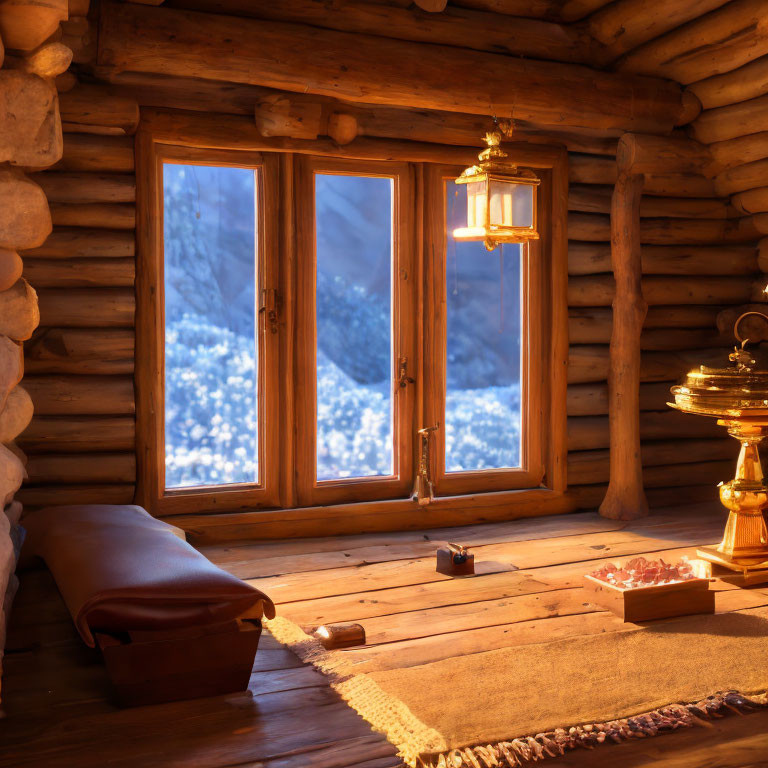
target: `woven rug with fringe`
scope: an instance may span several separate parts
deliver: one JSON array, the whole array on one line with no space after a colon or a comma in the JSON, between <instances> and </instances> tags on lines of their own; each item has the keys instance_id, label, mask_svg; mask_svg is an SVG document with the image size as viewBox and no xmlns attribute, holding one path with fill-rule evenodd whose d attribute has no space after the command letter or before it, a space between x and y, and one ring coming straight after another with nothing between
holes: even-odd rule
<instances>
[{"instance_id":1,"label":"woven rug with fringe","mask_svg":"<svg viewBox=\"0 0 768 768\"><path fill-rule=\"evenodd\" d=\"M747 713L768 705L768 606L724 614L691 616L640 627L631 624L623 631L576 637L464 655L417 666L381 669L360 660L361 649L356 649L354 664L343 650L329 651L291 622L280 617L265 623L275 638L324 673L340 696L378 731L384 733L406 763L412 766L494 768L562 755L569 749L661 734L731 712Z\"/></svg>"}]
</instances>

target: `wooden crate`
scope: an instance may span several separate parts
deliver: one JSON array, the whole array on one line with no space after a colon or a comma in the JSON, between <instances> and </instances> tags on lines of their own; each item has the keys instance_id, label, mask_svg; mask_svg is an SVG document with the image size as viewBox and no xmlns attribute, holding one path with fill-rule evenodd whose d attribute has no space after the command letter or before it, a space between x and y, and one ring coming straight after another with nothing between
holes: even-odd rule
<instances>
[{"instance_id":1,"label":"wooden crate","mask_svg":"<svg viewBox=\"0 0 768 768\"><path fill-rule=\"evenodd\" d=\"M183 630L159 632L146 631L126 633L122 638L95 632L97 644L103 654L108 674L119 704L123 706L139 706L244 691L248 686L262 628L259 620L237 620L221 624Z\"/></svg>"},{"instance_id":2,"label":"wooden crate","mask_svg":"<svg viewBox=\"0 0 768 768\"><path fill-rule=\"evenodd\" d=\"M714 613L715 605L715 592L709 589L709 579L696 578L670 584L625 589L615 586L586 574L583 578L583 586L588 593L591 602L614 613L626 622L638 622L701 613Z\"/></svg>"}]
</instances>

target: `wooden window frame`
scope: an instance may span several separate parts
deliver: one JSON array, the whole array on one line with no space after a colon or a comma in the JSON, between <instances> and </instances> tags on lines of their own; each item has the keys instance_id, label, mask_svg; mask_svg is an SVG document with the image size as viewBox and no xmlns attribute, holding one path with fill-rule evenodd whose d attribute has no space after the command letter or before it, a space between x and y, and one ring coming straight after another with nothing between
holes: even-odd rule
<instances>
[{"instance_id":1,"label":"wooden window frame","mask_svg":"<svg viewBox=\"0 0 768 768\"><path fill-rule=\"evenodd\" d=\"M295 345L294 366L297 500L300 505L327 504L407 497L413 485L412 431L414 398L414 386L396 387L395 381L398 358L405 357L414 367L415 315L416 300L413 261L413 170L407 163L384 161L355 161L330 157L304 156L297 159L295 180L297 224L296 231L297 299L294 303ZM393 260L391 267L392 293L392 367L391 376L393 444L393 473L385 477L357 477L317 481L316 475L317 418L316 376L316 260L315 175L320 173L392 178L394 183L392 218Z\"/></svg>"},{"instance_id":2,"label":"wooden window frame","mask_svg":"<svg viewBox=\"0 0 768 768\"><path fill-rule=\"evenodd\" d=\"M549 325L544 308L544 297L551 280L550 261L542 256L549 251L551 179L549 172L541 172L538 212L540 239L521 245L521 297L521 459L519 467L446 472L445 468L447 337L447 241L446 218L447 212L446 181L457 177L463 169L459 166L431 165L426 169L426 199L427 221L425 246L429 257L426 266L425 316L427 323L425 328L428 350L425 362L424 426L435 426L431 467L436 493L444 496L493 491L535 488L541 486L546 470L545 441L541 436L549 434L548 409L542 405L550 402L550 382L547 374L546 341L549 335Z\"/></svg>"},{"instance_id":3,"label":"wooden window frame","mask_svg":"<svg viewBox=\"0 0 768 768\"><path fill-rule=\"evenodd\" d=\"M140 137L139 151L148 153L143 164L149 173L142 181L145 186L139 215L143 248L139 249L137 277L137 346L136 365L138 466L137 502L159 514L171 514L179 507L185 511L261 507L273 507L279 503L278 429L265 418L265 414L278 412L278 341L256 313L255 320L258 354L258 481L254 483L165 488L165 372L164 221L163 167L166 163L232 167L260 169L256 178L257 190L257 305L261 302L262 291L277 286L277 238L274 226L264 214L268 200L275 204L278 188L277 156L270 154L177 146L152 142Z\"/></svg>"},{"instance_id":4,"label":"wooden window frame","mask_svg":"<svg viewBox=\"0 0 768 768\"><path fill-rule=\"evenodd\" d=\"M413 183L413 260L416 292L415 359L426 360L434 341L424 332L430 287L425 251L431 247L427 233L431 225L424 209L430 165L464 167L475 162L476 149L380 139L359 139L344 148L326 139L300 140L261 137L245 118L202 115L157 109L144 109L137 139L137 352L136 356L138 500L154 514L173 517L185 528L212 530L225 537L252 536L271 537L328 535L376 530L400 530L566 512L576 507L566 492L566 377L568 350L567 315L567 218L568 162L565 148L534 144L509 144L515 161L547 178L539 200L550 217L539 225L550 234L541 245L541 261L548 264L549 284L543 287L540 347L542 393L541 459L543 472L539 487L459 492L439 496L430 505L421 506L409 497L360 500L353 486L335 499L310 502L299 496L295 475L297 455L294 431L301 393L296 391L292 350L295 314L287 311L281 316L278 362L280 390L276 428L285 443L280 450L277 500L257 503L251 491L228 490L207 494L188 493L159 499L155 468L159 454L153 425L158 413L156 346L165 344L157 335L156 216L157 182L154 160L160 145L184 148L260 153L279 167L279 189L273 190L277 215L278 290L285 304L296 307L298 221L294 203L295 169L306 155L354 160L357 167L371 160L377 167L383 158L410 165ZM414 426L425 423L425 405L431 399L423 366L415 370ZM417 439L414 433L410 452L415 464ZM213 518L199 517L200 512L217 512Z\"/></svg>"}]
</instances>

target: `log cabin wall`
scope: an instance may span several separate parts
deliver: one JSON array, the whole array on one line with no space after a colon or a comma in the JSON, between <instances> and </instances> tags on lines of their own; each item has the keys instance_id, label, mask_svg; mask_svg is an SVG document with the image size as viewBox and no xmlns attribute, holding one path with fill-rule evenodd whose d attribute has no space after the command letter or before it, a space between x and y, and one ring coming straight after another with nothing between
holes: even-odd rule
<instances>
[{"instance_id":1,"label":"log cabin wall","mask_svg":"<svg viewBox=\"0 0 768 768\"><path fill-rule=\"evenodd\" d=\"M713 483L730 475L737 446L711 421L671 412L665 405L670 387L687 369L701 362L720 360L731 341L715 327L718 311L754 300L761 295L757 243L765 224L756 213L765 189L745 197L745 184L760 187L760 162L768 162L768 139L758 126L765 113L765 61L739 59L768 52L763 24L744 22L764 9L764 2L677 0L662 5L652 0L544 0L534 3L511 0L460 0L438 14L426 14L403 3L239 2L235 0L169 0L166 5L205 13L210 20L235 16L279 24L310 24L320 36L327 30L403 40L506 53L511 62L523 56L670 79L690 87L679 123L693 123L674 132L711 146L714 162L703 152L700 167L670 174L662 157L657 168L646 174L642 204L643 292L649 308L642 338L641 431L645 483L651 506L713 496ZM54 234L44 246L26 255L27 275L40 288L41 328L26 349L28 385L37 412L21 443L29 456L29 483L22 493L27 504L86 501L125 502L133 498L135 475L133 360L134 194L132 120L134 105L250 117L256 104L286 108L323 102L324 129L342 145L356 135L477 147L488 118L455 111L414 109L413 104L340 104L324 94L302 96L242 82L215 82L186 62L165 68L161 59L134 73L119 46L102 40L102 55L96 58L93 12L90 27L80 24L79 83L62 100L65 125L64 157L54 170L38 176L53 202ZM572 508L598 506L604 495L608 476L608 346L611 330L610 197L617 175L616 146L623 129L613 120L608 128L561 128L515 114L519 139L566 144L570 154L569 263L568 485ZM682 71L664 64L671 50L697 61L701 45L715 53L717 71L734 70L727 84L707 68ZM354 115L355 129L328 122L328 113ZM124 13L131 21L152 10L127 4ZM721 42L741 24L743 46ZM107 19L109 35L122 29Z\"/></svg>"},{"instance_id":2,"label":"log cabin wall","mask_svg":"<svg viewBox=\"0 0 768 768\"><path fill-rule=\"evenodd\" d=\"M109 131L111 127L65 122L63 158L54 168L35 176L51 201L53 232L43 246L25 253L24 274L37 286L40 306L40 326L25 349L26 386L34 404L34 419L19 441L27 456L29 480L20 493L25 506L78 503L132 503L136 475L133 371L134 357L135 188L133 136L82 132L85 127ZM62 97L63 118L74 117L72 103L86 88L79 86ZM134 103L135 120L132 131L138 122L138 109Z\"/></svg>"},{"instance_id":3,"label":"log cabin wall","mask_svg":"<svg viewBox=\"0 0 768 768\"><path fill-rule=\"evenodd\" d=\"M667 78L687 87L685 93L698 99L703 110L684 130L688 136L710 149L698 177L690 177L688 188L675 194L668 190L654 194L654 179L647 175L642 206L643 290L649 309L642 338L641 432L645 484L651 504L711 497L712 482L730 477L737 450L713 422L663 410L670 384L698 362L723 363L722 345L732 345L731 327L737 312L725 309L764 300L766 261L758 258L758 243L768 231L765 173L768 154L765 126L768 92L768 5L762 0L647 2L640 0L619 0L596 11L586 22L589 34L604 45L617 71ZM582 502L600 503L601 489L575 489L577 472L585 480L584 469L603 480L607 470L596 452L573 449L590 447L579 436L582 428L588 440L589 416L581 418L582 406L573 396L581 387L569 387L569 483ZM570 304L586 300L576 292L594 290L591 282L570 258ZM571 338L572 359L576 341L596 341L572 305ZM588 346L578 351L588 365L606 365L605 348L596 359Z\"/></svg>"}]
</instances>

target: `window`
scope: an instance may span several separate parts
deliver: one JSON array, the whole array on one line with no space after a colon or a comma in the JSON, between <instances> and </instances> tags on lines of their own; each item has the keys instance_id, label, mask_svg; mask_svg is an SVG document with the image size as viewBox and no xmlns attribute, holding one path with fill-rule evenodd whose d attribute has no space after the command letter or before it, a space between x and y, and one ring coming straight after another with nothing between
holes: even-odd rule
<instances>
[{"instance_id":1,"label":"window","mask_svg":"<svg viewBox=\"0 0 768 768\"><path fill-rule=\"evenodd\" d=\"M563 488L558 446L551 440L552 420L564 416L564 405L549 406L565 392L544 366L547 356L564 351L549 344L556 309L551 299L565 287L553 279L548 210L541 211L542 241L487 252L482 243L456 243L450 234L466 214L466 187L452 183L463 167L393 161L363 161L272 152L216 150L176 146L143 138L145 212L139 223L140 257L148 269L139 271L137 345L138 431L140 474L139 501L156 513L324 508L328 505L380 504L405 513L418 507L410 499L420 457L419 429L432 426L429 467L439 506L477 505L484 494L503 493L481 503L512 503L516 497L502 495L520 489ZM547 165L539 165L545 191L551 182Z\"/></svg>"},{"instance_id":2,"label":"window","mask_svg":"<svg viewBox=\"0 0 768 768\"><path fill-rule=\"evenodd\" d=\"M320 158L297 158L296 209L300 221L297 260L298 295L297 300L296 386L297 410L297 502L302 505L406 497L412 486L413 389L396 384L398 365L413 359L415 285L410 244L404 235L409 229L408 216L412 198L409 166L392 163L363 163Z\"/></svg>"},{"instance_id":3,"label":"window","mask_svg":"<svg viewBox=\"0 0 768 768\"><path fill-rule=\"evenodd\" d=\"M522 438L522 291L527 247L517 244L501 246L489 254L481 242L456 242L450 233L466 219L467 186L454 184L452 178L444 181L446 204L446 242L445 263L446 299L445 446L444 469L447 473L521 467Z\"/></svg>"},{"instance_id":4,"label":"window","mask_svg":"<svg viewBox=\"0 0 768 768\"><path fill-rule=\"evenodd\" d=\"M394 473L393 416L393 323L392 278L394 247L393 213L394 179L390 177L324 173L315 173L315 260L316 478L319 482L346 478L391 477Z\"/></svg>"},{"instance_id":5,"label":"window","mask_svg":"<svg viewBox=\"0 0 768 768\"><path fill-rule=\"evenodd\" d=\"M259 169L199 165L165 162L163 168L165 339L165 480L166 489L231 484L257 484L259 480L258 417L258 338L256 332L259 251L256 218Z\"/></svg>"}]
</instances>

